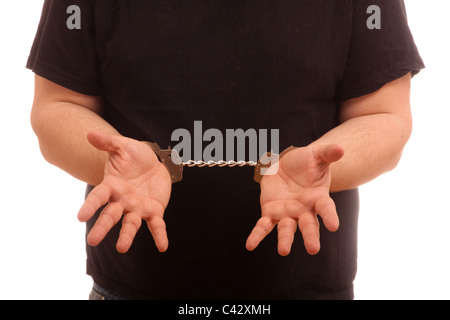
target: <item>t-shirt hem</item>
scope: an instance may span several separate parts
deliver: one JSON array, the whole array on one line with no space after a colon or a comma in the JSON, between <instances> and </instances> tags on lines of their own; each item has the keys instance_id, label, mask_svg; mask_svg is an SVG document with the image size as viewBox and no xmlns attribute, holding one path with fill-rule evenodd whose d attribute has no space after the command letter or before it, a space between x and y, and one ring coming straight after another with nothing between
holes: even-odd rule
<instances>
[{"instance_id":1,"label":"t-shirt hem","mask_svg":"<svg viewBox=\"0 0 450 320\"><path fill-rule=\"evenodd\" d=\"M207 298L208 294L205 292L205 298L193 299L182 297L184 298L176 297L166 298L154 297L138 292L119 282L109 279L96 270L97 269L88 263L87 264L87 274L91 276L94 282L103 288L112 292L116 295L127 300L237 300L232 297L220 299L215 299ZM298 300L354 300L354 288L352 284L345 288L340 290L333 289L328 291L324 289L318 290L307 290L292 294L291 296L278 299L272 297L255 299L251 297L247 299L240 298L239 300Z\"/></svg>"},{"instance_id":2,"label":"t-shirt hem","mask_svg":"<svg viewBox=\"0 0 450 320\"><path fill-rule=\"evenodd\" d=\"M361 83L360 87L342 95L339 98L339 102L343 102L352 99L364 96L373 93L382 88L386 84L401 78L411 72L412 77L413 77L426 67L422 64L416 64L400 68L385 75L385 76L378 79L371 79L364 83Z\"/></svg>"},{"instance_id":3,"label":"t-shirt hem","mask_svg":"<svg viewBox=\"0 0 450 320\"><path fill-rule=\"evenodd\" d=\"M50 64L40 61L38 61L30 57L31 58L27 61L26 68L31 70L36 74L48 80L66 88L73 91L83 94L93 96L98 96L102 94L100 89L75 77L72 75L61 70L56 68Z\"/></svg>"},{"instance_id":4,"label":"t-shirt hem","mask_svg":"<svg viewBox=\"0 0 450 320\"><path fill-rule=\"evenodd\" d=\"M102 287L107 290L114 292L114 294L124 299L131 300L151 300L151 298L145 295L134 290L123 284L116 281L110 279L106 277L98 271L88 262L87 265L87 274L91 276L94 282Z\"/></svg>"}]
</instances>

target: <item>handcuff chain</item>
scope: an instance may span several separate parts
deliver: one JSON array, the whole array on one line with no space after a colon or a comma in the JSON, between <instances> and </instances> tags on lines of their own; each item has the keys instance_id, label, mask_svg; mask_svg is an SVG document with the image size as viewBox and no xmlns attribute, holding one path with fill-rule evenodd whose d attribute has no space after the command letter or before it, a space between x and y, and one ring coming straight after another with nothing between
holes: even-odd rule
<instances>
[{"instance_id":1,"label":"handcuff chain","mask_svg":"<svg viewBox=\"0 0 450 320\"><path fill-rule=\"evenodd\" d=\"M233 167L237 166L241 167L248 166L255 167L257 164L257 162L251 161L242 161L244 160L239 161L231 160L227 161L223 160L215 161L212 160L206 161L201 160L197 161L193 160L189 160L187 161L182 163L183 166L192 167L206 167L204 166L211 167L216 167L214 166L223 167Z\"/></svg>"}]
</instances>

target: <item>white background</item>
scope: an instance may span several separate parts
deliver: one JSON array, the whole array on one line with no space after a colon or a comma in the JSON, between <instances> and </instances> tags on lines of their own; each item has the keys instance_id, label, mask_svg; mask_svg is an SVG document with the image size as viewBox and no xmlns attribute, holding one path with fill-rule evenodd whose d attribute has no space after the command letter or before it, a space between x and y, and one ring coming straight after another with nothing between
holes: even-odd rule
<instances>
[{"instance_id":1,"label":"white background","mask_svg":"<svg viewBox=\"0 0 450 320\"><path fill-rule=\"evenodd\" d=\"M410 26L427 68L413 80L412 105L415 123L413 135L404 153L403 159L397 169L360 188L361 206L359 229L359 269L355 283L355 299L450 299L450 252L449 165L450 158L449 143L450 112L449 93L450 24L448 20L450 0L406 0ZM0 299L87 299L92 283L85 273L84 226L76 220L76 214L83 200L85 184L45 162L40 153L37 141L28 122L33 96L33 74L24 68L41 13L43 0L2 1L0 12L0 37L2 46L0 50L0 102L1 106L0 127L0 167L1 173L0 210Z\"/></svg>"}]
</instances>

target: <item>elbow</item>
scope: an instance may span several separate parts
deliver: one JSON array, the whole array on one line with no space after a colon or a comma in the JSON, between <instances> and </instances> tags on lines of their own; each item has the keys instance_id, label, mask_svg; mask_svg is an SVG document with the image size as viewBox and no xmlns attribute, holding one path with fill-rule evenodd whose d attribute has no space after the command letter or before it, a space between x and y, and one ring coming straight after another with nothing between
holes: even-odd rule
<instances>
[{"instance_id":1,"label":"elbow","mask_svg":"<svg viewBox=\"0 0 450 320\"><path fill-rule=\"evenodd\" d=\"M35 108L34 104L30 116L30 125L38 140L40 150L43 157L47 162L52 163L50 149L48 146L48 141L45 128L46 128L45 116L40 113L36 111L36 106Z\"/></svg>"},{"instance_id":2,"label":"elbow","mask_svg":"<svg viewBox=\"0 0 450 320\"><path fill-rule=\"evenodd\" d=\"M31 127L38 139L42 136L43 132L43 130L45 127L45 113L44 111L35 100L33 103L31 111L29 120L30 120Z\"/></svg>"},{"instance_id":3,"label":"elbow","mask_svg":"<svg viewBox=\"0 0 450 320\"><path fill-rule=\"evenodd\" d=\"M402 123L400 124L398 128L400 128L399 137L399 142L393 153L392 160L390 165L387 171L390 171L395 169L398 165L399 164L403 154L403 151L411 136L413 126L411 117L408 117L408 119L403 119Z\"/></svg>"},{"instance_id":4,"label":"elbow","mask_svg":"<svg viewBox=\"0 0 450 320\"><path fill-rule=\"evenodd\" d=\"M398 165L399 164L403 154L403 149L398 152L398 153L394 155L389 167L387 168L386 172L388 172L394 170Z\"/></svg>"},{"instance_id":5,"label":"elbow","mask_svg":"<svg viewBox=\"0 0 450 320\"><path fill-rule=\"evenodd\" d=\"M48 147L48 143L43 139L38 138L39 146L41 154L46 161L51 164L54 165L56 164L52 156L51 148Z\"/></svg>"},{"instance_id":6,"label":"elbow","mask_svg":"<svg viewBox=\"0 0 450 320\"><path fill-rule=\"evenodd\" d=\"M38 118L37 115L35 104L33 104L32 109L30 115L30 119L29 117L31 127L34 132L36 136L38 136L39 124Z\"/></svg>"}]
</instances>

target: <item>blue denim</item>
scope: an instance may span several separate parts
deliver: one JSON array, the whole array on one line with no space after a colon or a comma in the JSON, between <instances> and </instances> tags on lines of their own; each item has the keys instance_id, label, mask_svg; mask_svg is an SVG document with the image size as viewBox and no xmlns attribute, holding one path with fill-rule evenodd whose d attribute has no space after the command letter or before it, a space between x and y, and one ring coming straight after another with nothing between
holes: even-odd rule
<instances>
[{"instance_id":1,"label":"blue denim","mask_svg":"<svg viewBox=\"0 0 450 320\"><path fill-rule=\"evenodd\" d=\"M89 300L124 300L124 299L112 292L102 287L95 283L94 282L93 288L90 293L89 298Z\"/></svg>"}]
</instances>

